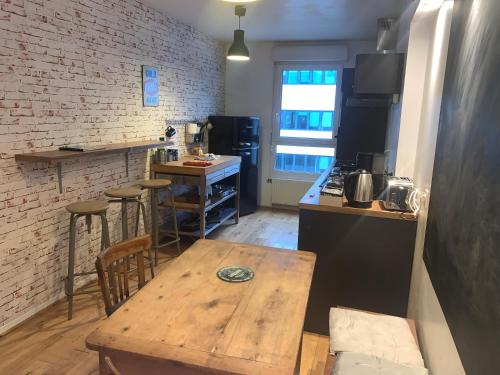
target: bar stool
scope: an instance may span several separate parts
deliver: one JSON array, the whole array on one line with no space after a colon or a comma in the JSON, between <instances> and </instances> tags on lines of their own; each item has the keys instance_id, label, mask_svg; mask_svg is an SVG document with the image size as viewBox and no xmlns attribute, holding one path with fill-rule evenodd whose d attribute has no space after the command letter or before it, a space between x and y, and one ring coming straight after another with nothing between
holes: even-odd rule
<instances>
[{"instance_id":1,"label":"bar stool","mask_svg":"<svg viewBox=\"0 0 500 375\"><path fill-rule=\"evenodd\" d=\"M123 187L119 188L112 188L104 191L104 195L112 199L108 200L108 203L121 203L122 229L122 240L124 241L128 239L128 211L127 207L128 203L137 203L137 209L135 227L135 237L138 237L139 227L139 220L142 213L143 222L146 234L148 234L148 227L145 206L141 199L144 191L137 187ZM154 278L154 267L151 249L148 249L149 262L151 274Z\"/></svg>"},{"instance_id":2,"label":"bar stool","mask_svg":"<svg viewBox=\"0 0 500 375\"><path fill-rule=\"evenodd\" d=\"M122 229L122 240L124 241L128 239L128 212L127 207L128 203L137 203L137 213L135 227L135 237L138 237L139 225L139 218L142 210L142 216L145 230L148 234L145 207L141 199L143 192L142 190L136 187L124 187L120 188L112 188L104 191L104 195L112 199L108 200L109 203L121 203Z\"/></svg>"},{"instance_id":3,"label":"bar stool","mask_svg":"<svg viewBox=\"0 0 500 375\"><path fill-rule=\"evenodd\" d=\"M177 254L180 255L180 239L178 231L174 194L172 188L172 184L171 180L165 179L152 179L143 181L139 182L139 184L142 188L150 190L151 214L151 226L152 242L155 253L155 265L158 265L158 248L176 243L177 250ZM159 213L158 206L159 202L158 195L160 189L165 189L169 191L173 223L175 236L175 240L159 245Z\"/></svg>"},{"instance_id":4,"label":"bar stool","mask_svg":"<svg viewBox=\"0 0 500 375\"><path fill-rule=\"evenodd\" d=\"M102 229L101 238L101 251L109 247L110 243L108 225L106 215L109 205L106 201L89 200L72 203L66 206L66 210L70 213L69 246L68 267L68 275L65 280L65 286L68 303L68 320L72 320L73 300L74 295L98 292L98 290L87 291L74 293L74 280L75 276L81 276L93 274L97 272L88 272L74 273L75 248L76 222L81 217L85 217L87 226L88 233L91 233L91 224L92 216L96 216L100 217Z\"/></svg>"}]
</instances>

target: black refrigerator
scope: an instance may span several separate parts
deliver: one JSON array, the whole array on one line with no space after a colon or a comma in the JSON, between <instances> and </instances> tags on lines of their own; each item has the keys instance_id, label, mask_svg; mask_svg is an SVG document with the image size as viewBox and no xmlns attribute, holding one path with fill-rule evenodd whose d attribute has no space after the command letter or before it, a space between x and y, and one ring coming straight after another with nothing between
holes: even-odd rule
<instances>
[{"instance_id":1,"label":"black refrigerator","mask_svg":"<svg viewBox=\"0 0 500 375\"><path fill-rule=\"evenodd\" d=\"M210 116L208 120L212 124L212 128L209 132L209 152L219 155L233 155L242 157L240 187L241 191L240 198L240 215L246 215L255 212L258 206L259 155L259 129L260 121L258 117Z\"/></svg>"}]
</instances>

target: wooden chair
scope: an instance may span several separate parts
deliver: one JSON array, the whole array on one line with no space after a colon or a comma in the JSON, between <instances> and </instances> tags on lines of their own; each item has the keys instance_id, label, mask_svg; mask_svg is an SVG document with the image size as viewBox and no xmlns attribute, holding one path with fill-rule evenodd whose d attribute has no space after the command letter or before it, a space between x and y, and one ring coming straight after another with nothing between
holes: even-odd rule
<instances>
[{"instance_id":1,"label":"wooden chair","mask_svg":"<svg viewBox=\"0 0 500 375\"><path fill-rule=\"evenodd\" d=\"M146 284L145 275L145 261L144 252L148 252L151 248L151 238L148 234L116 244L105 250L97 256L96 267L100 286L104 299L106 315L110 316L115 311L130 297L129 278L130 269L129 264L131 255L136 255L138 284L138 289L140 289ZM155 277L152 271L151 278Z\"/></svg>"},{"instance_id":2,"label":"wooden chair","mask_svg":"<svg viewBox=\"0 0 500 375\"><path fill-rule=\"evenodd\" d=\"M106 371L109 371L109 374L114 375L122 375L121 373L115 366L109 357L106 356L104 360L106 367Z\"/></svg>"}]
</instances>

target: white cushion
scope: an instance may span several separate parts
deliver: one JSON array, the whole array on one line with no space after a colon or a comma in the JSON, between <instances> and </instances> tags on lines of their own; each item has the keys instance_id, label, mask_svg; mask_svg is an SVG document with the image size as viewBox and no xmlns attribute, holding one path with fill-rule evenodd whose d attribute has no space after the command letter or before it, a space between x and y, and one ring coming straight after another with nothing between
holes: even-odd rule
<instances>
[{"instance_id":1,"label":"white cushion","mask_svg":"<svg viewBox=\"0 0 500 375\"><path fill-rule=\"evenodd\" d=\"M373 314L352 310L336 308L330 309L330 351L332 355L339 352L352 352L365 354L374 356L388 360L398 364L420 367L424 367L424 362L417 344L409 326L407 321L402 318L385 315Z\"/></svg>"},{"instance_id":2,"label":"white cushion","mask_svg":"<svg viewBox=\"0 0 500 375\"><path fill-rule=\"evenodd\" d=\"M336 362L332 374L335 375L428 375L428 370L424 368L398 364L388 360L366 354L349 352L338 353Z\"/></svg>"}]
</instances>

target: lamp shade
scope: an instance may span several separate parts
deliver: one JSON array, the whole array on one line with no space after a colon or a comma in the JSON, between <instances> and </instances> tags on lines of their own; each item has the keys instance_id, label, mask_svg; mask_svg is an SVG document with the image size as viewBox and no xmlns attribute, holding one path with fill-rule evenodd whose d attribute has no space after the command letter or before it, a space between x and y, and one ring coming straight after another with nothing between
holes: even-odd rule
<instances>
[{"instance_id":1,"label":"lamp shade","mask_svg":"<svg viewBox=\"0 0 500 375\"><path fill-rule=\"evenodd\" d=\"M234 30L234 39L233 43L228 50L227 59L232 60L242 61L246 61L250 59L249 51L247 47L244 42L244 30Z\"/></svg>"}]
</instances>

